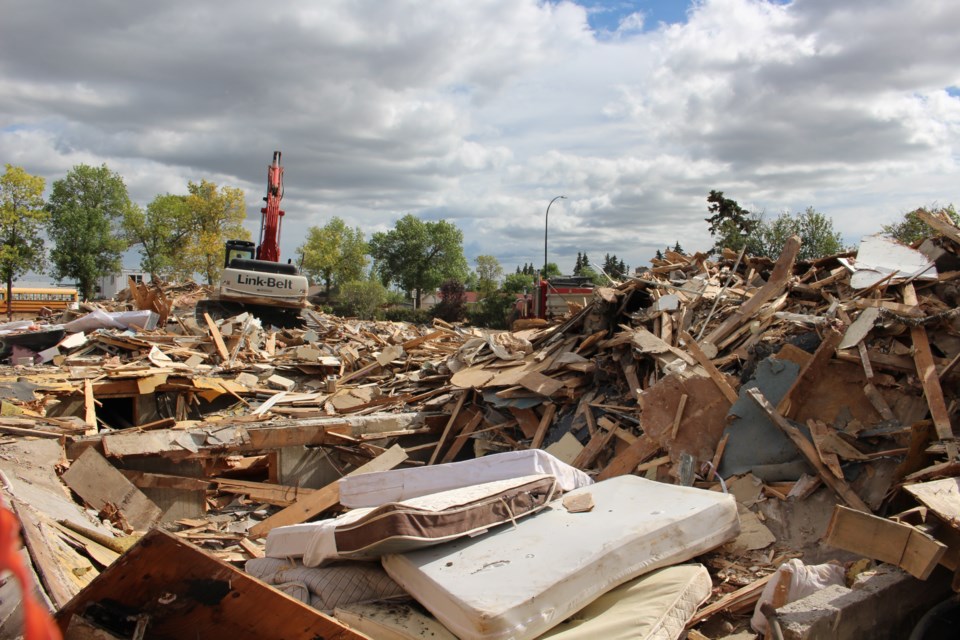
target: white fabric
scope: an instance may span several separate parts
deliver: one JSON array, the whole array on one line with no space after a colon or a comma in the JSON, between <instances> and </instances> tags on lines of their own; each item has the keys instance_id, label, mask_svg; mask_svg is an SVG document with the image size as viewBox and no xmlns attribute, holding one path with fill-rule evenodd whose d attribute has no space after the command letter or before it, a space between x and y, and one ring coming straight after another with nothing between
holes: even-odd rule
<instances>
[{"instance_id":1,"label":"white fabric","mask_svg":"<svg viewBox=\"0 0 960 640\"><path fill-rule=\"evenodd\" d=\"M772 603L775 591L785 572L789 571L791 575L785 604L796 601L821 590L831 585L838 585L845 586L845 571L843 566L830 563L818 565L805 565L801 560L794 558L780 565L774 575L766 584L755 607L754 613L751 619L751 627L759 633L763 634L767 633L768 623L765 616L761 613L760 608L764 603Z\"/></svg>"},{"instance_id":2,"label":"white fabric","mask_svg":"<svg viewBox=\"0 0 960 640\"><path fill-rule=\"evenodd\" d=\"M387 572L461 640L530 640L559 623L606 592L635 577L689 559L734 538L740 530L734 497L699 489L663 484L628 475L617 477L573 491L571 495L590 493L596 506L590 512L568 513L559 499L533 517L519 521L516 527L504 528L473 539L464 539L407 554L383 556L383 565Z\"/></svg>"},{"instance_id":3,"label":"white fabric","mask_svg":"<svg viewBox=\"0 0 960 640\"><path fill-rule=\"evenodd\" d=\"M546 474L556 476L560 490L567 491L592 484L593 480L585 473L561 461L542 450L536 449L494 454L466 461L369 473L346 477L339 480L340 503L348 508L373 507L390 502L398 502L425 495L495 481L533 475Z\"/></svg>"},{"instance_id":4,"label":"white fabric","mask_svg":"<svg viewBox=\"0 0 960 640\"><path fill-rule=\"evenodd\" d=\"M342 563L322 568L307 568L297 561L272 558L256 558L247 561L245 565L246 573L319 610L330 613L338 606L408 597L406 593L378 566L372 563Z\"/></svg>"},{"instance_id":5,"label":"white fabric","mask_svg":"<svg viewBox=\"0 0 960 640\"><path fill-rule=\"evenodd\" d=\"M367 507L353 510L332 519L315 522L279 527L270 531L266 539L265 556L280 558L302 558L303 564L308 567L319 566L342 558L337 548L335 537L337 529L357 522L377 507ZM493 496L544 477L552 477L545 474L541 474L479 484L408 499L395 503L412 510L438 512L459 508ZM438 544L447 541L418 538L407 538L400 543L405 547L401 552ZM457 536L473 535L479 532L464 532Z\"/></svg>"}]
</instances>

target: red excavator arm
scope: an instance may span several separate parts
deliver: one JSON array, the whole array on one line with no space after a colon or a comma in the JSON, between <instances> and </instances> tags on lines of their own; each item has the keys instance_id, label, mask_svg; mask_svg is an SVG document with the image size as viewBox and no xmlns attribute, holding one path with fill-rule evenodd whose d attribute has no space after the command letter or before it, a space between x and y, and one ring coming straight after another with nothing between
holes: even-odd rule
<instances>
[{"instance_id":1,"label":"red excavator arm","mask_svg":"<svg viewBox=\"0 0 960 640\"><path fill-rule=\"evenodd\" d=\"M279 242L281 217L285 214L280 208L280 202L283 196L283 168L280 163L281 157L281 151L275 151L272 163L268 168L267 181L267 194L264 199L266 206L261 209L262 217L260 242L257 249L257 259L266 261L279 262L280 258Z\"/></svg>"}]
</instances>

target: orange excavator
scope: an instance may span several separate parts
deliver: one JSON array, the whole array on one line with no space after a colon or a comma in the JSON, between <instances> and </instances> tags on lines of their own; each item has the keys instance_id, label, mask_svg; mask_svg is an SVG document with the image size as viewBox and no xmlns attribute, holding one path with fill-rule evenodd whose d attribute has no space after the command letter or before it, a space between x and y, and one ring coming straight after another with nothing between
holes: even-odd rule
<instances>
[{"instance_id":1,"label":"orange excavator","mask_svg":"<svg viewBox=\"0 0 960 640\"><path fill-rule=\"evenodd\" d=\"M266 204L261 210L262 217L259 245L247 240L230 240L226 242L224 269L217 294L209 299L199 301L196 312L198 319L202 321L204 312L216 318L225 318L248 311L266 323L284 327L294 326L300 323L300 312L309 306L307 299L308 281L293 264L280 262L280 249L279 244L282 219L285 213L280 207L283 194L283 169L280 151L274 151L272 164L268 166Z\"/></svg>"}]
</instances>

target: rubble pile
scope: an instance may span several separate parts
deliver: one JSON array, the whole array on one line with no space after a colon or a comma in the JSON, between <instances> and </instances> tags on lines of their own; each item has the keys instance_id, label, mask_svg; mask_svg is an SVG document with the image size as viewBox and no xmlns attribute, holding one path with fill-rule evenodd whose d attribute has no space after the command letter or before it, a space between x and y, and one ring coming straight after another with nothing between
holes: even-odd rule
<instances>
[{"instance_id":1,"label":"rubble pile","mask_svg":"<svg viewBox=\"0 0 960 640\"><path fill-rule=\"evenodd\" d=\"M799 240L792 238L776 261L729 252L715 260L669 252L630 280L597 289L593 301L551 326L498 333L437 322L432 326L344 319L309 310L303 328L277 330L246 314L223 320L192 317L201 288L136 285L110 307L86 307L53 321L0 326L6 366L0 379L0 467L6 500L19 517L37 582L63 628L112 628L113 637L184 637L220 615L236 624L204 637L242 636L252 603L272 591L240 570L251 561L273 561L270 541L313 520L339 527L361 510L342 493L358 478L391 478L537 449L593 483L554 491L527 516L509 511L492 533L504 548L561 509L598 514L608 481L631 474L673 489L730 497L736 526L704 548L692 544L672 564L699 560L711 579L675 634L717 638L748 627L760 599L776 610L803 596L790 579L819 563L869 558L932 585L942 570L960 568L960 462L952 422L958 407L960 229L931 216L937 236L911 248L879 236L865 239L856 252L798 263ZM270 582L306 604L298 608L280 599L262 637L358 637L385 613L371 601L318 600L311 572ZM396 578L438 549L460 549L446 540L433 550L389 555L388 572L363 579L392 588L393 618L453 636L436 619L459 625L440 605L441 596L408 598L417 588ZM179 586L196 601L223 607L217 614L156 604ZM599 596L626 602L630 595L613 588L648 578L635 573L611 581ZM872 563L859 562L834 585L878 570ZM511 635L478 637L540 637L544 626L532 623ZM769 632L777 616L756 614L753 629ZM399 503L417 496L383 496L363 508ZM576 537L556 537L568 556L576 556ZM134 591L124 613L105 604ZM444 490L481 490L478 478ZM153 592L133 578L154 571ZM308 570L303 560L270 571ZM226 604L222 584L232 585L236 601ZM695 570L682 578L687 589L698 580ZM599 520L598 531L619 525Z\"/></svg>"}]
</instances>

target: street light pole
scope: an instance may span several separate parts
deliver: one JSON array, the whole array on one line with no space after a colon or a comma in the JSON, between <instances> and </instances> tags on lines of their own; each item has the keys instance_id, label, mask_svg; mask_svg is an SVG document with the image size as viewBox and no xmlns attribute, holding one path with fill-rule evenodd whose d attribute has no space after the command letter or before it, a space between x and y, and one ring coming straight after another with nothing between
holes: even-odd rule
<instances>
[{"instance_id":1,"label":"street light pole","mask_svg":"<svg viewBox=\"0 0 960 640\"><path fill-rule=\"evenodd\" d=\"M558 199L566 199L566 195L558 195L551 200L546 209L545 224L544 249L544 254L543 277L546 278L547 262L547 254L548 226L549 212L551 205Z\"/></svg>"}]
</instances>

